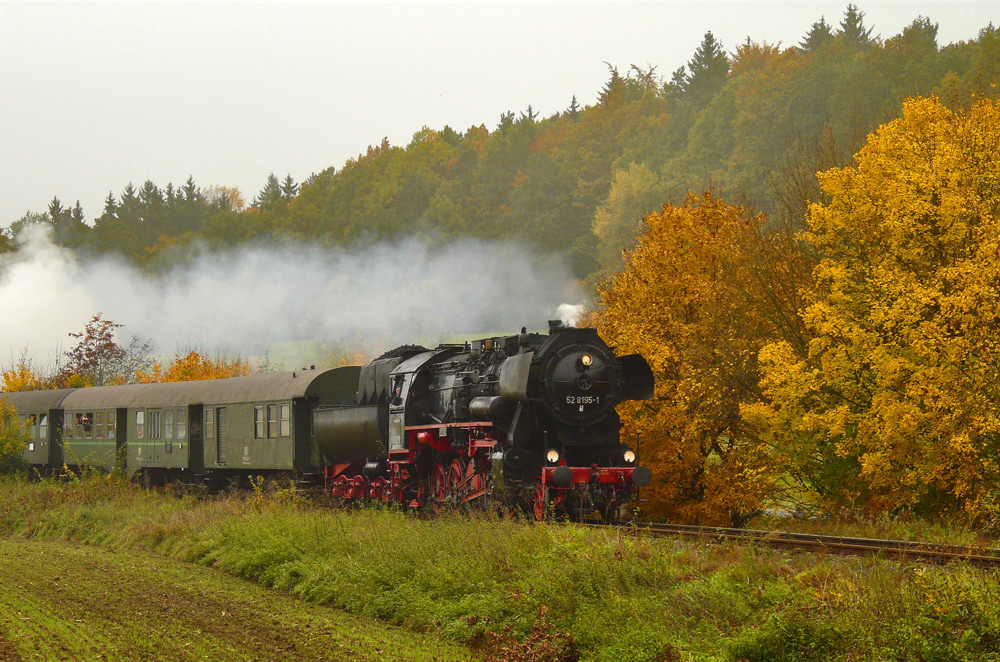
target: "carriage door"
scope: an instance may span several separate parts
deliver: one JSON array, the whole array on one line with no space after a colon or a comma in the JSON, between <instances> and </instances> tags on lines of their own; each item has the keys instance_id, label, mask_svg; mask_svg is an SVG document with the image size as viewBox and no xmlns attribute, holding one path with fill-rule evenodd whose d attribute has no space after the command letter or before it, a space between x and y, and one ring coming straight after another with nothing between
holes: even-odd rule
<instances>
[{"instance_id":1,"label":"carriage door","mask_svg":"<svg viewBox=\"0 0 1000 662\"><path fill-rule=\"evenodd\" d=\"M116 444L116 454L121 453L121 449L125 447L127 440L127 414L128 410L125 408L118 408L113 415L109 411L108 418L109 416L108 436L113 438ZM111 424L113 420L115 424L112 428Z\"/></svg>"},{"instance_id":2,"label":"carriage door","mask_svg":"<svg viewBox=\"0 0 1000 662\"><path fill-rule=\"evenodd\" d=\"M225 407L219 407L216 409L217 423L217 458L218 464L223 465L227 463L228 440L228 422L227 411Z\"/></svg>"}]
</instances>

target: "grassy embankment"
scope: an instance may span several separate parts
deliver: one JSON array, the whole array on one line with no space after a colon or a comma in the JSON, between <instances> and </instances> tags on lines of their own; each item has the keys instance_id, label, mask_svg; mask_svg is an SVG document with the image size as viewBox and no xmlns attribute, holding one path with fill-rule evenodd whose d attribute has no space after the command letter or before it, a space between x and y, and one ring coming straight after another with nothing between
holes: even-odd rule
<instances>
[{"instance_id":1,"label":"grassy embankment","mask_svg":"<svg viewBox=\"0 0 1000 662\"><path fill-rule=\"evenodd\" d=\"M0 534L13 538L56 539L96 546L116 554L153 554L209 566L325 604L464 643L491 642L490 632L525 637L543 614L558 632L569 633L582 660L630 661L653 660L854 660L1000 660L1000 573L956 565L944 567L905 564L870 558L839 558L727 545L706 546L665 539L654 540L560 525L529 526L509 521L472 521L457 517L428 521L389 511L336 512L306 504L283 492L203 501L147 492L110 481L93 479L80 483L0 484ZM490 653L497 660L528 660L522 650ZM535 635L534 642L554 650L566 641Z\"/></svg>"}]
</instances>

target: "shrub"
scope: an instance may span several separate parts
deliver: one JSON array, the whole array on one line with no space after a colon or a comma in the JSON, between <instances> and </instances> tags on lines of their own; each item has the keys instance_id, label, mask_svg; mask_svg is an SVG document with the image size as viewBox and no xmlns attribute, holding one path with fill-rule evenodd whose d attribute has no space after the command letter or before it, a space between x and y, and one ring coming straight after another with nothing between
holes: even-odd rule
<instances>
[{"instance_id":1,"label":"shrub","mask_svg":"<svg viewBox=\"0 0 1000 662\"><path fill-rule=\"evenodd\" d=\"M0 400L0 475L20 472L25 470L27 466L23 458L23 454L27 446L28 435L21 427L16 411L9 403Z\"/></svg>"}]
</instances>

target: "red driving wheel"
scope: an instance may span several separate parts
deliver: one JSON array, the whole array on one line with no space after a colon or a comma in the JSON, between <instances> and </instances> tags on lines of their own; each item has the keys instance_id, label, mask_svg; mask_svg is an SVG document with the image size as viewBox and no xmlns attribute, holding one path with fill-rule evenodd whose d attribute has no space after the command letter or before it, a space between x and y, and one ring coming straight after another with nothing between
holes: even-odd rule
<instances>
[{"instance_id":1,"label":"red driving wheel","mask_svg":"<svg viewBox=\"0 0 1000 662\"><path fill-rule=\"evenodd\" d=\"M464 497L467 492L465 482L465 477L466 467L464 461L460 458L456 458L450 465L448 473L448 492L452 499L452 505L457 508L464 502Z\"/></svg>"},{"instance_id":2,"label":"red driving wheel","mask_svg":"<svg viewBox=\"0 0 1000 662\"><path fill-rule=\"evenodd\" d=\"M444 505L447 494L447 481L444 468L439 462L433 466L430 477L430 486L429 501L435 513L440 513Z\"/></svg>"}]
</instances>

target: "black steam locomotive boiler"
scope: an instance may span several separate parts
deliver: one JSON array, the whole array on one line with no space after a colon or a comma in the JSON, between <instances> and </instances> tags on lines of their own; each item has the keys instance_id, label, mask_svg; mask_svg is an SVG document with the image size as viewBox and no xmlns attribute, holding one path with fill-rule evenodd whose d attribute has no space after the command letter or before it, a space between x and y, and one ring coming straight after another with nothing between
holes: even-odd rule
<instances>
[{"instance_id":1,"label":"black steam locomotive boiler","mask_svg":"<svg viewBox=\"0 0 1000 662\"><path fill-rule=\"evenodd\" d=\"M579 518L593 512L610 519L637 489L651 481L649 468L637 465L635 451L621 441L617 403L651 398L654 380L648 363L639 355L618 356L592 329L569 328L551 321L548 334L527 333L429 349L411 346L401 347L361 367L355 405L319 407L312 412L315 438L326 465L325 482L332 495L347 500L379 500L416 508L428 504L436 510L475 502L524 510L540 518L550 513Z\"/></svg>"}]
</instances>

